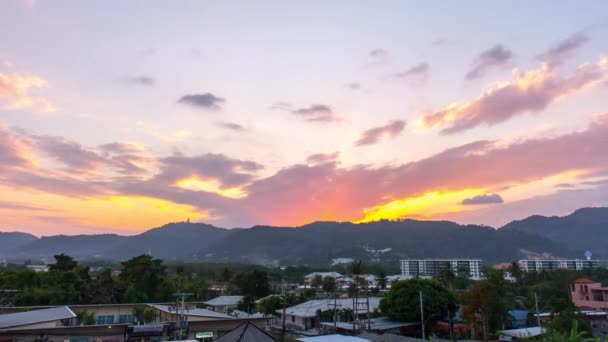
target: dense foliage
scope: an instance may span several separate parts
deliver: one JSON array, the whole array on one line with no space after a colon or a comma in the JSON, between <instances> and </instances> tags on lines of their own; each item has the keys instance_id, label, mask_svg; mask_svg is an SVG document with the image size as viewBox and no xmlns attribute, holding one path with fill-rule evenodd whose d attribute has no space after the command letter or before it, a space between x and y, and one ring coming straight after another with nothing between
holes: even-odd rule
<instances>
[{"instance_id":1,"label":"dense foliage","mask_svg":"<svg viewBox=\"0 0 608 342\"><path fill-rule=\"evenodd\" d=\"M396 321L413 322L421 320L420 299L420 295L422 292L422 300L425 323L430 326L435 322L448 316L453 316L456 312L456 298L454 294L437 280L415 278L408 280L394 282L388 293L380 302L380 311L391 319Z\"/></svg>"}]
</instances>

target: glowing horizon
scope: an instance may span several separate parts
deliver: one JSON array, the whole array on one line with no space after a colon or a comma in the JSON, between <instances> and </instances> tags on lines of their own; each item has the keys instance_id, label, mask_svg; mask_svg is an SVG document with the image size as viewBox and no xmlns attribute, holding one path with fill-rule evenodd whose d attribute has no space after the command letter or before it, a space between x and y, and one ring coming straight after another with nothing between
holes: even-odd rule
<instances>
[{"instance_id":1,"label":"glowing horizon","mask_svg":"<svg viewBox=\"0 0 608 342\"><path fill-rule=\"evenodd\" d=\"M442 2L329 4L325 2L252 4L145 2L124 2L118 5L96 0L86 3L9 0L0 5L0 20L12 29L0 31L0 216L0 231L26 231L36 235L102 233L132 234L168 223L189 219L228 228L258 225L297 226L316 221L364 222L400 218L437 219L496 226L534 214L565 215L585 206L608 206L608 137L608 52L602 42L608 40L608 28L601 14L608 12L608 4L598 3L573 6L542 1L532 6L479 2L467 7ZM568 15L569 21L553 20Z\"/></svg>"}]
</instances>

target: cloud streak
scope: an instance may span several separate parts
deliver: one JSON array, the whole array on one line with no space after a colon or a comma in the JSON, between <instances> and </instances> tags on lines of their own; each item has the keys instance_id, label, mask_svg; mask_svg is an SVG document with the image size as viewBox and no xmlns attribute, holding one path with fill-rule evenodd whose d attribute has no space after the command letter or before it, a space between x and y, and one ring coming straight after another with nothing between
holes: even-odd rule
<instances>
[{"instance_id":1,"label":"cloud streak","mask_svg":"<svg viewBox=\"0 0 608 342\"><path fill-rule=\"evenodd\" d=\"M491 69L505 66L510 63L513 57L513 53L501 45L496 45L491 48L480 53L474 60L470 69L465 76L466 79L473 80L482 77Z\"/></svg>"},{"instance_id":2,"label":"cloud streak","mask_svg":"<svg viewBox=\"0 0 608 342\"><path fill-rule=\"evenodd\" d=\"M464 199L461 203L463 205L474 205L495 204L499 204L504 203L504 201L500 195L496 194L483 194L485 195L480 195L469 198Z\"/></svg>"},{"instance_id":3,"label":"cloud streak","mask_svg":"<svg viewBox=\"0 0 608 342\"><path fill-rule=\"evenodd\" d=\"M404 71L400 72L394 74L395 77L401 79L418 79L424 81L428 78L430 69L429 63L423 62L418 64L417 64Z\"/></svg>"},{"instance_id":4,"label":"cloud streak","mask_svg":"<svg viewBox=\"0 0 608 342\"><path fill-rule=\"evenodd\" d=\"M179 103L188 105L195 108L209 110L219 110L226 100L211 93L204 93L202 94L188 94L181 97L177 102Z\"/></svg>"},{"instance_id":5,"label":"cloud streak","mask_svg":"<svg viewBox=\"0 0 608 342\"><path fill-rule=\"evenodd\" d=\"M548 64L552 68L558 66L564 63L572 54L586 43L589 39L585 34L581 32L577 32L553 46L543 53L537 56L537 59L543 62Z\"/></svg>"},{"instance_id":6,"label":"cloud streak","mask_svg":"<svg viewBox=\"0 0 608 342\"><path fill-rule=\"evenodd\" d=\"M385 125L368 129L362 133L360 138L356 141L355 145L358 146L372 145L377 143L384 137L392 139L398 137L402 132L406 125L406 122L402 120L395 120Z\"/></svg>"},{"instance_id":7,"label":"cloud streak","mask_svg":"<svg viewBox=\"0 0 608 342\"><path fill-rule=\"evenodd\" d=\"M331 122L337 120L331 107L327 105L323 104L313 104L308 107L304 107L292 110L291 113L296 116L310 122Z\"/></svg>"}]
</instances>

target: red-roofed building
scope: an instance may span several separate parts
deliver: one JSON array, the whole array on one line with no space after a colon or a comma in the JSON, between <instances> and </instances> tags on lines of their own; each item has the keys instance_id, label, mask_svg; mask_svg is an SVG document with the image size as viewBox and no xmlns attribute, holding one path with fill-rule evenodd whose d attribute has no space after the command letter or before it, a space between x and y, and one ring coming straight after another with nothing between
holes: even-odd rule
<instances>
[{"instance_id":1,"label":"red-roofed building","mask_svg":"<svg viewBox=\"0 0 608 342\"><path fill-rule=\"evenodd\" d=\"M586 278L580 278L571 283L571 297L574 304L581 309L606 310L608 307L608 287L602 287L602 284Z\"/></svg>"}]
</instances>

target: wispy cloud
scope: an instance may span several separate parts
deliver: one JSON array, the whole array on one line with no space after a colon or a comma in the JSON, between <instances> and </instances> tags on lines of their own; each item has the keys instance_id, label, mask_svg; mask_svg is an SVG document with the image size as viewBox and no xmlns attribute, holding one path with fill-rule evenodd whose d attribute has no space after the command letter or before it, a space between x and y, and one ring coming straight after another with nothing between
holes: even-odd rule
<instances>
[{"instance_id":1,"label":"wispy cloud","mask_svg":"<svg viewBox=\"0 0 608 342\"><path fill-rule=\"evenodd\" d=\"M204 93L202 94L190 94L182 96L177 102L191 106L196 108L210 110L215 110L220 109L222 105L226 102L226 100L211 93Z\"/></svg>"},{"instance_id":2,"label":"wispy cloud","mask_svg":"<svg viewBox=\"0 0 608 342\"><path fill-rule=\"evenodd\" d=\"M292 114L310 122L331 122L337 120L331 107L327 105L323 104L313 104L307 107L298 108L291 111Z\"/></svg>"},{"instance_id":3,"label":"wispy cloud","mask_svg":"<svg viewBox=\"0 0 608 342\"><path fill-rule=\"evenodd\" d=\"M151 77L143 75L139 76L127 76L122 79L122 81L126 84L132 85L149 86L154 86L155 84L155 80Z\"/></svg>"},{"instance_id":4,"label":"wispy cloud","mask_svg":"<svg viewBox=\"0 0 608 342\"><path fill-rule=\"evenodd\" d=\"M567 38L559 42L553 46L543 53L536 57L543 62L547 63L551 67L555 67L559 65L564 63L572 54L586 43L589 39L585 33L581 32L576 32Z\"/></svg>"},{"instance_id":5,"label":"wispy cloud","mask_svg":"<svg viewBox=\"0 0 608 342\"><path fill-rule=\"evenodd\" d=\"M377 127L371 128L363 132L360 137L356 142L356 146L361 146L374 144L378 142L382 137L394 138L400 135L405 127L406 126L406 122L402 120L395 120L385 125Z\"/></svg>"},{"instance_id":6,"label":"wispy cloud","mask_svg":"<svg viewBox=\"0 0 608 342\"><path fill-rule=\"evenodd\" d=\"M498 194L483 194L485 195L480 195L465 199L461 202L461 204L466 205L473 205L496 204L500 204L504 202L503 198Z\"/></svg>"},{"instance_id":7,"label":"wispy cloud","mask_svg":"<svg viewBox=\"0 0 608 342\"><path fill-rule=\"evenodd\" d=\"M307 162L311 164L317 164L330 162L334 162L338 159L339 155L339 152L335 152L331 153L320 153L311 155L307 157Z\"/></svg>"},{"instance_id":8,"label":"wispy cloud","mask_svg":"<svg viewBox=\"0 0 608 342\"><path fill-rule=\"evenodd\" d=\"M220 122L219 121L218 126L229 130L236 131L245 131L245 127L239 124L230 122Z\"/></svg>"},{"instance_id":9,"label":"wispy cloud","mask_svg":"<svg viewBox=\"0 0 608 342\"><path fill-rule=\"evenodd\" d=\"M466 75L466 79L471 80L479 78L485 75L488 70L508 65L511 61L513 57L513 53L502 45L496 45L491 48L482 52L475 58L469 71Z\"/></svg>"},{"instance_id":10,"label":"wispy cloud","mask_svg":"<svg viewBox=\"0 0 608 342\"><path fill-rule=\"evenodd\" d=\"M404 71L395 73L394 76L401 79L410 79L415 78L424 81L428 78L430 69L429 63L423 62L415 65Z\"/></svg>"}]
</instances>

